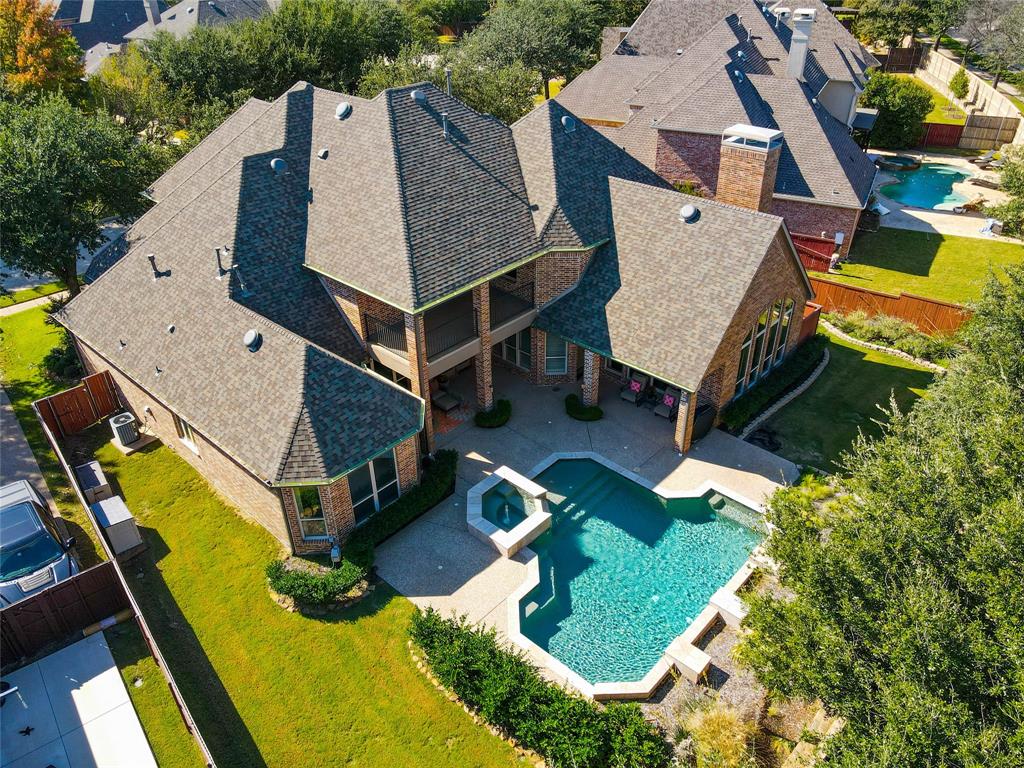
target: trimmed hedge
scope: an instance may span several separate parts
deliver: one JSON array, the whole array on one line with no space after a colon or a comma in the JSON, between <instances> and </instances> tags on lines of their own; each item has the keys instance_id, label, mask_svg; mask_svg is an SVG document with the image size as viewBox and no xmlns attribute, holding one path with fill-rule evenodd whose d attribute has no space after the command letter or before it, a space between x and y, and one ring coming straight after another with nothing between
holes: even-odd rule
<instances>
[{"instance_id":1,"label":"trimmed hedge","mask_svg":"<svg viewBox=\"0 0 1024 768\"><path fill-rule=\"evenodd\" d=\"M828 341L826 336L818 334L797 348L782 364L740 397L729 404L721 412L722 423L730 432L738 432L752 419L775 401L800 384L814 369L820 362Z\"/></svg>"},{"instance_id":2,"label":"trimmed hedge","mask_svg":"<svg viewBox=\"0 0 1024 768\"><path fill-rule=\"evenodd\" d=\"M437 679L483 719L515 739L522 746L543 756L549 765L597 768L659 768L668 764L670 753L667 743L653 726L645 720L637 704L610 703L604 707L546 681L521 653L504 648L498 643L495 632L470 625L465 618L444 618L432 609L414 614L410 630L414 642L423 650Z\"/></svg>"},{"instance_id":3,"label":"trimmed hedge","mask_svg":"<svg viewBox=\"0 0 1024 768\"><path fill-rule=\"evenodd\" d=\"M571 393L565 397L565 409L567 414L573 418L582 421L593 421L600 420L603 416L603 410L598 406L584 406L578 395Z\"/></svg>"},{"instance_id":4,"label":"trimmed hedge","mask_svg":"<svg viewBox=\"0 0 1024 768\"><path fill-rule=\"evenodd\" d=\"M367 569L349 560L343 560L339 567L324 570L314 569L288 569L283 560L277 560L267 565L266 574L272 589L279 594L286 595L301 603L311 605L325 605L337 600L365 577Z\"/></svg>"},{"instance_id":5,"label":"trimmed hedge","mask_svg":"<svg viewBox=\"0 0 1024 768\"><path fill-rule=\"evenodd\" d=\"M490 410L477 412L474 417L474 421L477 426L484 428L496 428L502 426L508 422L510 418L512 410L512 406L510 401L506 399L499 399Z\"/></svg>"}]
</instances>

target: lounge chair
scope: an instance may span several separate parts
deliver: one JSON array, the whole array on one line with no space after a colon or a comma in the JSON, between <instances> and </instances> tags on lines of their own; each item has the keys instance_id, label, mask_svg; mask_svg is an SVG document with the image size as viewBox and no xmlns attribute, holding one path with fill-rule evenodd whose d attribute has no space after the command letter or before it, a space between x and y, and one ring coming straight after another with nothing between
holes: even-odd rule
<instances>
[{"instance_id":1,"label":"lounge chair","mask_svg":"<svg viewBox=\"0 0 1024 768\"><path fill-rule=\"evenodd\" d=\"M620 391L620 395L621 399L639 406L649 385L649 378L644 375L633 374L630 378L629 382Z\"/></svg>"},{"instance_id":2,"label":"lounge chair","mask_svg":"<svg viewBox=\"0 0 1024 768\"><path fill-rule=\"evenodd\" d=\"M960 206L954 207L953 212L959 214L970 212L977 212L982 210L987 202L984 197L979 196L973 200L966 202Z\"/></svg>"},{"instance_id":3,"label":"lounge chair","mask_svg":"<svg viewBox=\"0 0 1024 768\"><path fill-rule=\"evenodd\" d=\"M971 163L984 166L993 161L996 151L997 150L990 150L982 155L975 158L970 159Z\"/></svg>"},{"instance_id":4,"label":"lounge chair","mask_svg":"<svg viewBox=\"0 0 1024 768\"><path fill-rule=\"evenodd\" d=\"M968 183L974 185L993 190L998 190L1000 187L997 182L981 177L973 177L968 179Z\"/></svg>"},{"instance_id":5,"label":"lounge chair","mask_svg":"<svg viewBox=\"0 0 1024 768\"><path fill-rule=\"evenodd\" d=\"M461 403L461 399L446 389L440 389L431 395L431 402L433 406L438 408L446 413L458 407Z\"/></svg>"},{"instance_id":6,"label":"lounge chair","mask_svg":"<svg viewBox=\"0 0 1024 768\"><path fill-rule=\"evenodd\" d=\"M678 410L681 394L679 390L673 389L666 389L661 396L660 400L654 409L655 414L671 420Z\"/></svg>"}]
</instances>

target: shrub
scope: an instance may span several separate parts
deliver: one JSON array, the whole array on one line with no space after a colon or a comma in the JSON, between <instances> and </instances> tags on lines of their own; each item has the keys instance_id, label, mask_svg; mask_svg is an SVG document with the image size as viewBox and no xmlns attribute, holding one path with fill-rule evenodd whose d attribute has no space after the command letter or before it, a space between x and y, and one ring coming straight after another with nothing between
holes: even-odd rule
<instances>
[{"instance_id":1,"label":"shrub","mask_svg":"<svg viewBox=\"0 0 1024 768\"><path fill-rule=\"evenodd\" d=\"M324 568L312 564L308 567L289 567L284 560L275 560L266 567L266 575L273 590L277 593L291 597L300 603L311 605L322 605L330 603L342 596L366 575L366 568L346 559L336 568Z\"/></svg>"},{"instance_id":2,"label":"shrub","mask_svg":"<svg viewBox=\"0 0 1024 768\"><path fill-rule=\"evenodd\" d=\"M346 543L343 552L347 559L368 568L372 564L374 547L434 506L453 492L458 455L455 450L442 450L437 452L432 460L426 462L420 484L404 494L400 498L371 517L357 528Z\"/></svg>"},{"instance_id":3,"label":"shrub","mask_svg":"<svg viewBox=\"0 0 1024 768\"><path fill-rule=\"evenodd\" d=\"M565 405L566 413L573 418L582 421L593 421L600 420L603 416L603 410L598 406L584 406L578 395L573 393L566 396L565 401Z\"/></svg>"},{"instance_id":4,"label":"shrub","mask_svg":"<svg viewBox=\"0 0 1024 768\"><path fill-rule=\"evenodd\" d=\"M921 332L915 325L897 317L885 315L868 315L861 310L844 315L838 314L829 314L827 319L845 333L861 340L894 348L912 356L931 361L946 359L955 356L957 349L955 342L952 337L943 335L929 336Z\"/></svg>"},{"instance_id":5,"label":"shrub","mask_svg":"<svg viewBox=\"0 0 1024 768\"><path fill-rule=\"evenodd\" d=\"M775 401L800 384L814 369L820 361L828 338L819 334L801 345L778 367L740 397L729 404L722 410L721 417L723 425L730 431L736 432L742 429L749 421Z\"/></svg>"},{"instance_id":6,"label":"shrub","mask_svg":"<svg viewBox=\"0 0 1024 768\"><path fill-rule=\"evenodd\" d=\"M471 626L465 618L443 618L432 609L414 614L410 635L427 657L438 680L489 723L500 728L526 748L536 751L551 765L562 766L578 765L590 768L656 768L667 764L669 756L667 744L635 704L613 704L603 707L544 680L536 668L519 652L507 649L498 643L495 630Z\"/></svg>"},{"instance_id":7,"label":"shrub","mask_svg":"<svg viewBox=\"0 0 1024 768\"><path fill-rule=\"evenodd\" d=\"M499 399L490 410L477 412L474 417L474 421L477 426L484 428L496 428L502 426L508 422L510 418L512 410L511 402L506 399Z\"/></svg>"},{"instance_id":8,"label":"shrub","mask_svg":"<svg viewBox=\"0 0 1024 768\"><path fill-rule=\"evenodd\" d=\"M752 747L753 728L749 724L744 722L735 710L719 702L715 702L710 706L694 710L686 721L685 726L693 741L697 768L747 768L755 765Z\"/></svg>"},{"instance_id":9,"label":"shrub","mask_svg":"<svg viewBox=\"0 0 1024 768\"><path fill-rule=\"evenodd\" d=\"M954 97L959 100L965 99L969 90L969 79L966 71L964 67L960 67L950 80L949 84L949 88Z\"/></svg>"},{"instance_id":10,"label":"shrub","mask_svg":"<svg viewBox=\"0 0 1024 768\"><path fill-rule=\"evenodd\" d=\"M903 148L916 145L920 139L923 121L932 108L932 96L929 90L912 79L879 72L872 74L861 97L862 106L879 109L879 113L875 126L871 133L870 140L872 146L884 148Z\"/></svg>"},{"instance_id":11,"label":"shrub","mask_svg":"<svg viewBox=\"0 0 1024 768\"><path fill-rule=\"evenodd\" d=\"M704 196L701 188L698 183L691 180L684 180L673 184L674 188L681 193L693 196L700 197Z\"/></svg>"},{"instance_id":12,"label":"shrub","mask_svg":"<svg viewBox=\"0 0 1024 768\"><path fill-rule=\"evenodd\" d=\"M61 382L67 382L76 380L82 377L85 373L77 353L73 345L69 334L64 332L60 344L50 349L43 359L42 364L46 377L51 380Z\"/></svg>"}]
</instances>

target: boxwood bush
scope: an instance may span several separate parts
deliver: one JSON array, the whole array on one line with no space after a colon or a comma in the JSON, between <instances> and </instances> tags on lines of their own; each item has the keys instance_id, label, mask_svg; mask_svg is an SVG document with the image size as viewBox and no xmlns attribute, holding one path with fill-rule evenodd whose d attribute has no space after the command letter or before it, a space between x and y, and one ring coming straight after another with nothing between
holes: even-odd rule
<instances>
[{"instance_id":1,"label":"boxwood bush","mask_svg":"<svg viewBox=\"0 0 1024 768\"><path fill-rule=\"evenodd\" d=\"M722 410L721 416L722 424L731 432L738 432L752 419L775 401L797 386L811 373L821 360L828 338L819 334L799 346L782 364L740 397L729 404Z\"/></svg>"},{"instance_id":2,"label":"boxwood bush","mask_svg":"<svg viewBox=\"0 0 1024 768\"><path fill-rule=\"evenodd\" d=\"M565 397L565 408L568 415L573 418L582 421L593 421L600 420L603 416L603 410L598 406L584 406L578 395L571 393Z\"/></svg>"},{"instance_id":3,"label":"boxwood bush","mask_svg":"<svg viewBox=\"0 0 1024 768\"><path fill-rule=\"evenodd\" d=\"M655 728L645 720L638 705L615 703L601 706L546 681L521 653L510 650L499 644L494 631L470 625L465 618L444 618L432 609L414 614L410 631L413 640L424 652L437 679L489 723L517 740L520 745L541 755L552 766L587 766L591 768L656 768L667 765L670 753L666 742Z\"/></svg>"},{"instance_id":4,"label":"boxwood bush","mask_svg":"<svg viewBox=\"0 0 1024 768\"><path fill-rule=\"evenodd\" d=\"M279 594L286 595L303 604L312 605L324 605L335 601L347 592L366 575L366 568L345 558L339 567L325 569L314 566L307 568L288 568L283 560L272 561L267 567L266 574L272 589Z\"/></svg>"},{"instance_id":5,"label":"boxwood bush","mask_svg":"<svg viewBox=\"0 0 1024 768\"><path fill-rule=\"evenodd\" d=\"M496 428L502 426L508 422L510 418L512 410L512 406L510 401L506 399L499 399L490 410L482 411L478 411L474 417L474 421L477 426L484 428Z\"/></svg>"}]
</instances>

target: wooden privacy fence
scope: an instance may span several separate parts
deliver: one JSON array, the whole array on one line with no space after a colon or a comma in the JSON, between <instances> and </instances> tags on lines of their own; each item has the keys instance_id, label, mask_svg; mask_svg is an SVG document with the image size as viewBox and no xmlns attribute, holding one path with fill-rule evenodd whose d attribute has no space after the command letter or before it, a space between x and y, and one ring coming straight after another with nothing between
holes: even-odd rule
<instances>
[{"instance_id":1,"label":"wooden privacy fence","mask_svg":"<svg viewBox=\"0 0 1024 768\"><path fill-rule=\"evenodd\" d=\"M38 401L40 415L47 425L54 433L63 437L77 433L117 411L121 408L113 381L108 371L101 372L84 377L79 385Z\"/></svg>"},{"instance_id":2,"label":"wooden privacy fence","mask_svg":"<svg viewBox=\"0 0 1024 768\"><path fill-rule=\"evenodd\" d=\"M1003 144L1012 143L1017 132L1020 122L1020 118L1004 116L997 116L974 113L968 117L958 144L961 148L978 149L1000 148Z\"/></svg>"},{"instance_id":3,"label":"wooden privacy fence","mask_svg":"<svg viewBox=\"0 0 1024 768\"><path fill-rule=\"evenodd\" d=\"M107 561L75 575L0 611L0 650L4 666L35 655L52 644L60 642L90 626L130 607L130 603L112 562Z\"/></svg>"},{"instance_id":4,"label":"wooden privacy fence","mask_svg":"<svg viewBox=\"0 0 1024 768\"><path fill-rule=\"evenodd\" d=\"M875 54L879 60L883 71L888 72L913 72L920 64L925 50L921 45L907 48L890 48L886 54L881 55Z\"/></svg>"},{"instance_id":5,"label":"wooden privacy fence","mask_svg":"<svg viewBox=\"0 0 1024 768\"><path fill-rule=\"evenodd\" d=\"M802 344L816 334L822 309L821 305L811 302L807 302L804 309L798 340L798 344Z\"/></svg>"},{"instance_id":6,"label":"wooden privacy fence","mask_svg":"<svg viewBox=\"0 0 1024 768\"><path fill-rule=\"evenodd\" d=\"M810 276L810 281L815 292L815 301L820 304L825 312L847 313L860 310L870 315L883 314L898 317L914 324L925 334L954 333L970 316L970 310L960 305L903 293L896 295L846 285Z\"/></svg>"},{"instance_id":7,"label":"wooden privacy fence","mask_svg":"<svg viewBox=\"0 0 1024 768\"><path fill-rule=\"evenodd\" d=\"M920 143L923 146L948 147L957 147L961 141L965 125L943 124L926 122L922 124L923 131Z\"/></svg>"},{"instance_id":8,"label":"wooden privacy fence","mask_svg":"<svg viewBox=\"0 0 1024 768\"><path fill-rule=\"evenodd\" d=\"M834 241L818 237L796 234L790 234L804 268L809 271L828 272L832 255L836 248Z\"/></svg>"}]
</instances>

